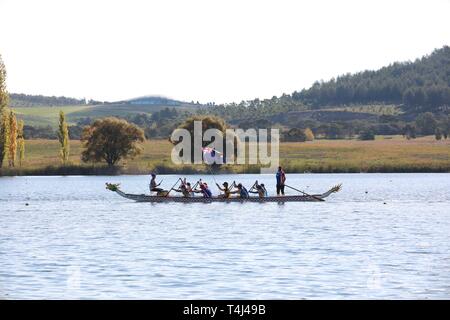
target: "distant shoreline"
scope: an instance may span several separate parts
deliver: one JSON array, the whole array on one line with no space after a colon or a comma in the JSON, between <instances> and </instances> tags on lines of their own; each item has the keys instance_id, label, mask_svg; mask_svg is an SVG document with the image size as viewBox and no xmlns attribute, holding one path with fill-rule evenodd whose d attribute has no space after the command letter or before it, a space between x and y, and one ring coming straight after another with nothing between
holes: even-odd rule
<instances>
[{"instance_id":1,"label":"distant shoreline","mask_svg":"<svg viewBox=\"0 0 450 320\"><path fill-rule=\"evenodd\" d=\"M315 140L311 142L281 142L279 152L280 156L279 163L287 173L433 173L450 172L450 139L437 141L433 136L422 137L415 139L408 140L400 136L381 136L371 141L349 140ZM103 164L81 163L80 156L83 148L79 140L70 140L70 152L69 165L63 166L59 157L59 141L38 139L38 140L26 140L25 157L22 167L18 167L18 160L15 168L8 168L6 161L0 171L0 176L49 176L72 175L140 175L155 172L159 174L211 174L210 168L205 165L176 165L172 163L170 156L173 145L166 140L147 140L143 145L142 154L135 158L121 162L119 166L110 168ZM230 164L221 166L220 170L213 172L219 174L260 173L260 165L234 165Z\"/></svg>"},{"instance_id":2,"label":"distant shoreline","mask_svg":"<svg viewBox=\"0 0 450 320\"><path fill-rule=\"evenodd\" d=\"M128 170L124 168L117 167L113 168L101 167L91 167L75 166L59 167L49 166L49 167L34 169L0 169L0 177L31 176L110 176L133 175L147 175L153 172L161 175L168 174L190 175L195 174L207 175L220 174L260 174L260 168L253 168L229 170L219 170L212 172L206 169L190 170L176 170L172 167L165 168L160 167L156 170L141 171L137 170ZM450 173L450 163L448 167L422 167L418 168L404 167L391 168L391 170L385 170L386 168L370 168L364 171L350 168L331 168L319 170L297 171L290 170L289 167L285 167L286 173L293 174L325 174L348 173Z\"/></svg>"}]
</instances>

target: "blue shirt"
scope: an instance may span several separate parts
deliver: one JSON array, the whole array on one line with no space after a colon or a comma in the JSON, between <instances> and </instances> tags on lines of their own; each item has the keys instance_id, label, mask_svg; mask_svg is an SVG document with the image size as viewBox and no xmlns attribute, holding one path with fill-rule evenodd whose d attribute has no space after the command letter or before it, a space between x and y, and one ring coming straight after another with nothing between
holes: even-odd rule
<instances>
[{"instance_id":1,"label":"blue shirt","mask_svg":"<svg viewBox=\"0 0 450 320\"><path fill-rule=\"evenodd\" d=\"M240 197L243 198L248 198L249 196L249 194L246 188L242 186L241 190L240 191Z\"/></svg>"}]
</instances>

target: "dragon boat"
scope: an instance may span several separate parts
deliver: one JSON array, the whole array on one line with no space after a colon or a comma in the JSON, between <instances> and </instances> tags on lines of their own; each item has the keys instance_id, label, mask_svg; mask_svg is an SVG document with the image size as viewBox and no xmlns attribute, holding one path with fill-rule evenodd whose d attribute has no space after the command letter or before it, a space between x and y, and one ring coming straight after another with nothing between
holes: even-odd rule
<instances>
[{"instance_id":1,"label":"dragon boat","mask_svg":"<svg viewBox=\"0 0 450 320\"><path fill-rule=\"evenodd\" d=\"M187 197L180 196L160 195L134 194L125 193L120 189L119 184L106 183L106 189L112 191L125 198L139 202L162 203L170 202L185 203L200 203L223 202L319 202L324 201L328 196L341 190L342 185L340 184L333 187L325 193L319 194L310 194L292 195L276 196L258 197L258 196L246 198L234 197L226 198L214 196L216 197L205 198L201 196Z\"/></svg>"}]
</instances>

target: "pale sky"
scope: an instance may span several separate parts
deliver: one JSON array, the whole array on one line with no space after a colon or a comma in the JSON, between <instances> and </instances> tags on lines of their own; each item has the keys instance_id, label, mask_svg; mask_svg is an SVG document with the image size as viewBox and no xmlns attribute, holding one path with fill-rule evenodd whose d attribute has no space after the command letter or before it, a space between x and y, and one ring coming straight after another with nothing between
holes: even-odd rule
<instances>
[{"instance_id":1,"label":"pale sky","mask_svg":"<svg viewBox=\"0 0 450 320\"><path fill-rule=\"evenodd\" d=\"M147 95L160 94L179 100L222 103L259 98L268 98L308 87L316 80L327 80L340 74L378 68L395 61L412 60L450 43L450 0L397 1L391 0L364 1L360 0L308 1L272 0L160 0L156 1L120 0L0 0L0 51L8 71L7 85L9 92L52 95L113 101Z\"/></svg>"}]
</instances>

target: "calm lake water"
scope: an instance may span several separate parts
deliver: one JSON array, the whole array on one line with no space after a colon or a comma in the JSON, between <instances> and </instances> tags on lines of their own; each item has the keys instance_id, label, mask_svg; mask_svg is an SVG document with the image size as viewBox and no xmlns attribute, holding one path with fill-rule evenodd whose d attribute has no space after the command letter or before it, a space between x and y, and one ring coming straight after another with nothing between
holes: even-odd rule
<instances>
[{"instance_id":1,"label":"calm lake water","mask_svg":"<svg viewBox=\"0 0 450 320\"><path fill-rule=\"evenodd\" d=\"M132 193L148 192L148 176L82 177L0 177L0 298L15 299L101 299L105 298L142 299L220 299L385 298L427 298L450 299L450 174L289 174L287 183L311 193L321 193L338 183L343 183L343 190L331 196L324 203L261 203L163 204L136 203L104 189L105 182L120 182L123 190ZM216 181L235 180L250 186L257 179L273 187L274 176L237 175L233 176L216 176ZM164 186L170 189L177 176L161 176ZM214 179L209 176L204 177L212 186ZM196 182L197 176L188 176L188 180Z\"/></svg>"}]
</instances>

